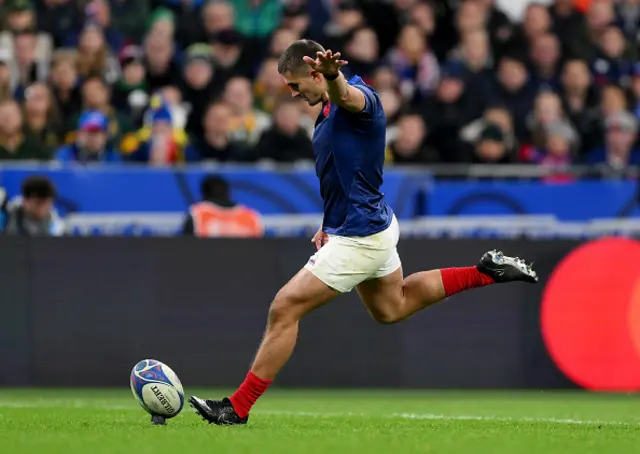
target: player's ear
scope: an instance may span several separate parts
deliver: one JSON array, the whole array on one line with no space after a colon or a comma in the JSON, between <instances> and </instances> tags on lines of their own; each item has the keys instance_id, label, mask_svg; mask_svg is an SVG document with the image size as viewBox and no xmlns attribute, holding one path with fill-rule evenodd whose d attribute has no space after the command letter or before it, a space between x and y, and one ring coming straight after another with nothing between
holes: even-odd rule
<instances>
[{"instance_id":1,"label":"player's ear","mask_svg":"<svg viewBox=\"0 0 640 454\"><path fill-rule=\"evenodd\" d=\"M318 71L312 70L310 74L313 79L317 82L322 80L321 74Z\"/></svg>"}]
</instances>

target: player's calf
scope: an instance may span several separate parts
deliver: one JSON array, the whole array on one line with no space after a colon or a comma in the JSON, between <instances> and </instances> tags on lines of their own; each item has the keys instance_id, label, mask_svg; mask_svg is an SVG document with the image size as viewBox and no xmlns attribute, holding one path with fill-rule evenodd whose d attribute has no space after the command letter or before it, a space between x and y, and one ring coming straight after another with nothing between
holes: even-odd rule
<instances>
[{"instance_id":1,"label":"player's calf","mask_svg":"<svg viewBox=\"0 0 640 454\"><path fill-rule=\"evenodd\" d=\"M270 306L267 325L263 339L251 369L243 382L233 395L221 400L204 400L194 396L188 400L196 412L209 422L220 425L245 424L250 411L258 399L267 389L277 374L287 361L294 350L297 338L299 320L306 314L323 305L336 296L336 292L322 282L307 270L303 269L282 288Z\"/></svg>"}]
</instances>

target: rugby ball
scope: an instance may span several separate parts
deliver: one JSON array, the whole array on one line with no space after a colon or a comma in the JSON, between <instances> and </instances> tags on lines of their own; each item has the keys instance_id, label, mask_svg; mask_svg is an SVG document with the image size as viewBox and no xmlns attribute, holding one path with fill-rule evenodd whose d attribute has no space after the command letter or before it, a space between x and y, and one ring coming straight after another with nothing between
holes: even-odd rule
<instances>
[{"instance_id":1,"label":"rugby ball","mask_svg":"<svg viewBox=\"0 0 640 454\"><path fill-rule=\"evenodd\" d=\"M130 386L134 396L144 410L153 416L158 415L168 419L177 416L184 406L184 393L182 384L172 369L165 364L159 361L151 359L145 359L136 364L131 372L130 381Z\"/></svg>"}]
</instances>

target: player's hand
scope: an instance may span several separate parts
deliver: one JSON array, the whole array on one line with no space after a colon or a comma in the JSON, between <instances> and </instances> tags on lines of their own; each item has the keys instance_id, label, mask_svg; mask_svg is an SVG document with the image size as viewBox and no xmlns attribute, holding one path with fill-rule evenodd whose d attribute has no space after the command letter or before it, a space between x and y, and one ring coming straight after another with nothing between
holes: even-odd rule
<instances>
[{"instance_id":1,"label":"player's hand","mask_svg":"<svg viewBox=\"0 0 640 454\"><path fill-rule=\"evenodd\" d=\"M329 239L327 234L321 230L323 229L321 227L316 233L311 240L316 246L317 250L321 248L327 243Z\"/></svg>"},{"instance_id":2,"label":"player's hand","mask_svg":"<svg viewBox=\"0 0 640 454\"><path fill-rule=\"evenodd\" d=\"M343 66L349 63L344 60L340 60L340 51L333 54L331 50L327 50L324 52L317 52L317 58L314 60L313 58L306 56L302 58L313 70L326 75L333 76L337 74L342 66Z\"/></svg>"}]
</instances>

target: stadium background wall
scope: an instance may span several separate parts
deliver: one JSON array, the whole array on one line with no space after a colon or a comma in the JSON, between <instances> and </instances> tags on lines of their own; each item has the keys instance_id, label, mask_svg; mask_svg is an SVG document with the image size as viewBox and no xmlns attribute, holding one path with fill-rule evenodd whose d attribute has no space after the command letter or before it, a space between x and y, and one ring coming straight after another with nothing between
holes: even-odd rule
<instances>
[{"instance_id":1,"label":"stadium background wall","mask_svg":"<svg viewBox=\"0 0 640 454\"><path fill-rule=\"evenodd\" d=\"M29 239L0 238L0 286L1 290L0 347L0 385L33 386L126 386L129 370L140 358L156 358L171 364L186 385L232 386L244 376L263 330L269 302L281 284L302 266L313 251L307 240L221 240L101 238ZM282 386L348 386L444 388L560 388L573 387L551 361L542 342L539 326L539 304L544 285L511 284L470 291L396 326L376 325L353 294L342 297L303 320L297 351L277 381ZM400 248L406 272L474 263L482 253L494 246L535 261L543 283L561 258L578 244L570 241L402 240Z\"/></svg>"}]
</instances>

